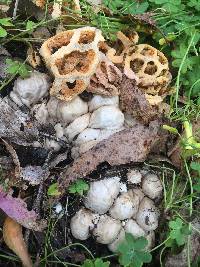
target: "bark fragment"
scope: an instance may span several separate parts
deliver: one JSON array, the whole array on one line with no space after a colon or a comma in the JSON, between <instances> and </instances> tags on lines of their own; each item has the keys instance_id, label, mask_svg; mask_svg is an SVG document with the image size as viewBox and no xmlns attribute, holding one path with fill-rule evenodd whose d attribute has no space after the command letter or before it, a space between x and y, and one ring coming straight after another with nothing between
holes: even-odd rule
<instances>
[{"instance_id":1,"label":"bark fragment","mask_svg":"<svg viewBox=\"0 0 200 267\"><path fill-rule=\"evenodd\" d=\"M71 166L60 176L59 184L62 189L67 187L70 183L78 178L83 177L87 175L97 168L99 164L104 162L108 162L111 166L124 164L132 162L141 162L145 160L153 144L158 136L157 134L158 128L158 122L152 122L150 126L146 127L141 124L137 124L132 128L123 130L100 142L77 159L73 162Z\"/></svg>"}]
</instances>

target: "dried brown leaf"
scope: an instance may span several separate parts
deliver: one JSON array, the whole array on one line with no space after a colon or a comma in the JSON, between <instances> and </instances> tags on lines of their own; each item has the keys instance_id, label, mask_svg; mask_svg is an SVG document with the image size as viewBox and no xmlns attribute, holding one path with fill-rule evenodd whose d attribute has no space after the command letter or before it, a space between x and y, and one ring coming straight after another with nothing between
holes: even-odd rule
<instances>
[{"instance_id":1,"label":"dried brown leaf","mask_svg":"<svg viewBox=\"0 0 200 267\"><path fill-rule=\"evenodd\" d=\"M83 177L87 175L97 168L99 164L104 162L108 162L111 166L124 164L132 162L141 162L145 160L152 146L155 141L157 136L158 126L158 122L152 122L150 126L146 127L141 124L137 124L132 128L123 130L119 132L114 134L109 138L98 143L96 146L89 150L80 157L73 162L73 163L60 177L59 184L60 182L60 188L66 188L70 183L78 178Z\"/></svg>"},{"instance_id":2,"label":"dried brown leaf","mask_svg":"<svg viewBox=\"0 0 200 267\"><path fill-rule=\"evenodd\" d=\"M140 119L145 123L147 123L150 121L154 120L158 113L155 108L150 105L146 98L144 93L137 87L136 82L135 80L128 79L124 74L122 81L120 91L120 99L121 109L125 112L129 114L131 114Z\"/></svg>"}]
</instances>

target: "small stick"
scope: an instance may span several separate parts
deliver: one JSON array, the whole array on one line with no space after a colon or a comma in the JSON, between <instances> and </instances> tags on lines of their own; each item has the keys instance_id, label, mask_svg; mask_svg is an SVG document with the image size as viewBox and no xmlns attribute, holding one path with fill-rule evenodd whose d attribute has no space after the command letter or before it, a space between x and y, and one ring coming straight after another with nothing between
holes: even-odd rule
<instances>
[{"instance_id":1,"label":"small stick","mask_svg":"<svg viewBox=\"0 0 200 267\"><path fill-rule=\"evenodd\" d=\"M17 11L19 2L19 0L16 0L15 3L15 4L13 12L13 20L17 19L16 18Z\"/></svg>"}]
</instances>

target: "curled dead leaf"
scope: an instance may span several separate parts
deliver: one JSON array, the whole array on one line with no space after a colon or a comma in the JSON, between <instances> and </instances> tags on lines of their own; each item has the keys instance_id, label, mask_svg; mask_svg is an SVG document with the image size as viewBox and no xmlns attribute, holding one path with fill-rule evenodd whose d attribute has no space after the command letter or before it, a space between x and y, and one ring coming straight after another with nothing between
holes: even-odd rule
<instances>
[{"instance_id":1,"label":"curled dead leaf","mask_svg":"<svg viewBox=\"0 0 200 267\"><path fill-rule=\"evenodd\" d=\"M28 211L26 203L21 199L19 198L15 198L9 193L4 192L4 191L0 186L0 209L4 211L9 217L16 221L20 224L29 229L34 229L35 231L39 231L43 230L46 226L46 222L42 220L38 222L37 215L34 210Z\"/></svg>"},{"instance_id":2,"label":"curled dead leaf","mask_svg":"<svg viewBox=\"0 0 200 267\"><path fill-rule=\"evenodd\" d=\"M6 244L21 260L24 267L33 267L33 265L30 257L28 253L28 250L23 238L22 230L22 226L12 219L8 217L7 217L4 222L3 229L3 237Z\"/></svg>"}]
</instances>

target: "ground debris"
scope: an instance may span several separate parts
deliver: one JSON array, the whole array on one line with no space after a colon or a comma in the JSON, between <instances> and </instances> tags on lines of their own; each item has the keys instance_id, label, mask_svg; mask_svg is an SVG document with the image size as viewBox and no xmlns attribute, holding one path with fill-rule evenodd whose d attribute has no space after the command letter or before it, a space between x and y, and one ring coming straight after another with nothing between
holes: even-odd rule
<instances>
[{"instance_id":1,"label":"ground debris","mask_svg":"<svg viewBox=\"0 0 200 267\"><path fill-rule=\"evenodd\" d=\"M64 188L68 186L70 182L74 181L78 178L83 177L95 170L99 164L104 162L108 162L111 166L116 165L124 164L132 162L141 162L145 160L153 144L158 136L158 121L153 121L155 122L150 123L149 127L146 127L141 124L137 124L132 128L123 130L119 132L114 134L107 139L100 142L95 146L73 162L73 164L61 175L59 180L60 188Z\"/></svg>"},{"instance_id":2,"label":"ground debris","mask_svg":"<svg viewBox=\"0 0 200 267\"><path fill-rule=\"evenodd\" d=\"M7 98L1 99L0 97L0 137L9 140L9 142L12 142L19 145L25 146L29 146L33 144L33 142L38 140L39 136L41 136L43 131L44 135L45 133L45 128L46 130L49 128L44 125L40 125L37 121L32 118L26 113L22 112L17 105L13 103L10 99L6 97Z\"/></svg>"},{"instance_id":3,"label":"ground debris","mask_svg":"<svg viewBox=\"0 0 200 267\"><path fill-rule=\"evenodd\" d=\"M156 108L151 106L147 100L144 93L140 90L136 84L136 81L134 80L129 79L124 75L121 85L120 92L120 99L121 109L127 113L139 118L140 119L145 123L147 123L150 121L155 119L155 117L158 117L158 113L156 110Z\"/></svg>"},{"instance_id":4,"label":"ground debris","mask_svg":"<svg viewBox=\"0 0 200 267\"><path fill-rule=\"evenodd\" d=\"M19 198L15 198L9 193L5 193L1 187L0 188L0 209L2 209L8 216L16 221L20 224L27 228L36 230L37 231L41 231L45 226L45 222L42 220L38 222L37 219L37 215L33 210L28 212L26 204L23 200Z\"/></svg>"}]
</instances>

